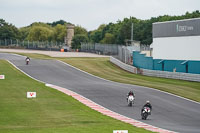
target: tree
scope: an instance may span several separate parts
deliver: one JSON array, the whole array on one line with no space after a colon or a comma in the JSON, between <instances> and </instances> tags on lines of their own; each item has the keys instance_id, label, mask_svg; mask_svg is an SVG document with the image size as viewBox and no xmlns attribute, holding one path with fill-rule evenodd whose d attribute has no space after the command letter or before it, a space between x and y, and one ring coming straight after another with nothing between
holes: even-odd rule
<instances>
[{"instance_id":1,"label":"tree","mask_svg":"<svg viewBox=\"0 0 200 133\"><path fill-rule=\"evenodd\" d=\"M52 39L53 31L45 27L39 26L35 26L31 27L31 28L30 32L28 36L28 40L33 41L51 41Z\"/></svg>"},{"instance_id":2,"label":"tree","mask_svg":"<svg viewBox=\"0 0 200 133\"><path fill-rule=\"evenodd\" d=\"M114 35L110 33L106 33L104 38L102 38L104 39L100 41L100 43L107 44L113 44L115 41L115 39Z\"/></svg>"},{"instance_id":3,"label":"tree","mask_svg":"<svg viewBox=\"0 0 200 133\"><path fill-rule=\"evenodd\" d=\"M66 27L65 25L57 24L54 28L54 40L60 42L64 42L64 37L65 37L67 32Z\"/></svg>"},{"instance_id":4,"label":"tree","mask_svg":"<svg viewBox=\"0 0 200 133\"><path fill-rule=\"evenodd\" d=\"M0 39L19 39L20 37L20 33L18 29L13 25L12 24L8 24L7 22L4 21L6 20L0 19Z\"/></svg>"},{"instance_id":5,"label":"tree","mask_svg":"<svg viewBox=\"0 0 200 133\"><path fill-rule=\"evenodd\" d=\"M59 25L57 24L64 25L67 23L67 22L63 20L58 20L60 21L56 21L52 23L46 23L49 25L53 27Z\"/></svg>"},{"instance_id":6,"label":"tree","mask_svg":"<svg viewBox=\"0 0 200 133\"><path fill-rule=\"evenodd\" d=\"M90 41L96 43L100 42L103 38L102 33L103 32L99 30L95 30L89 33L89 35Z\"/></svg>"},{"instance_id":7,"label":"tree","mask_svg":"<svg viewBox=\"0 0 200 133\"><path fill-rule=\"evenodd\" d=\"M107 26L105 24L101 24L98 28L97 30L91 31L89 33L89 37L91 42L96 43L100 42L103 38L104 37L103 33L103 29Z\"/></svg>"},{"instance_id":8,"label":"tree","mask_svg":"<svg viewBox=\"0 0 200 133\"><path fill-rule=\"evenodd\" d=\"M29 26L27 27L31 27L38 26L45 27L49 29L52 29L52 26L47 24L48 23L39 22L35 22L33 23Z\"/></svg>"},{"instance_id":9,"label":"tree","mask_svg":"<svg viewBox=\"0 0 200 133\"><path fill-rule=\"evenodd\" d=\"M81 34L88 35L88 33L86 29L80 26L75 26L74 31L75 36L77 34Z\"/></svg>"},{"instance_id":10,"label":"tree","mask_svg":"<svg viewBox=\"0 0 200 133\"><path fill-rule=\"evenodd\" d=\"M80 49L81 47L81 43L84 43L85 41L85 43L89 41L88 37L86 35L82 34L78 34L74 36L72 40L72 49Z\"/></svg>"},{"instance_id":11,"label":"tree","mask_svg":"<svg viewBox=\"0 0 200 133\"><path fill-rule=\"evenodd\" d=\"M28 38L29 33L30 31L30 27L23 27L19 29L20 35L21 35L20 38L22 40L27 40Z\"/></svg>"}]
</instances>

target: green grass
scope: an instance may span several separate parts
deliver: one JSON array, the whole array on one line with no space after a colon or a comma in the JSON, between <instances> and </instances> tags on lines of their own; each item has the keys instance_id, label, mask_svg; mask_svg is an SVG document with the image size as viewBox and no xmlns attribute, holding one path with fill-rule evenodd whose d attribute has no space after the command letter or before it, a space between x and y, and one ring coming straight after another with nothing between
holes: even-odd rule
<instances>
[{"instance_id":1,"label":"green grass","mask_svg":"<svg viewBox=\"0 0 200 133\"><path fill-rule=\"evenodd\" d=\"M30 55L33 58L39 58L52 59L56 59L61 60L74 66L80 69L97 76L110 80L118 82L137 85L149 87L157 89L174 94L196 101L200 102L200 82L194 82L181 80L152 77L134 74L128 72L121 69L109 61L109 58L54 58L44 55L37 54L34 54ZM30 54L22 54L24 55L28 55Z\"/></svg>"},{"instance_id":2,"label":"green grass","mask_svg":"<svg viewBox=\"0 0 200 133\"><path fill-rule=\"evenodd\" d=\"M127 130L131 133L145 133L150 132L143 129L134 127L132 125L124 123L109 117L103 115L98 112L93 110L74 99L72 97L51 88L47 87L42 83L33 80L19 71L7 62L3 60L0 60L0 74L4 74L6 79L0 81L0 133L112 133L112 131L117 129L122 130ZM37 91L37 98L33 99L27 99L25 93L29 91Z\"/></svg>"}]
</instances>

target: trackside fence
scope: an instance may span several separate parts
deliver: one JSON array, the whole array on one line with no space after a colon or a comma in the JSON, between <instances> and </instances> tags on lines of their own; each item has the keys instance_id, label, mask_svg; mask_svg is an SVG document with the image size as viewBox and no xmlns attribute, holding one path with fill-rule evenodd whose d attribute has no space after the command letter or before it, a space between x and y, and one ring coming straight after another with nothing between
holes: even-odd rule
<instances>
[{"instance_id":1,"label":"trackside fence","mask_svg":"<svg viewBox=\"0 0 200 133\"><path fill-rule=\"evenodd\" d=\"M3 39L5 40L0 40L0 47L3 48L16 48L29 49L44 50L55 51L59 51L65 44L61 42L56 42L50 41L52 42L46 41L30 41L28 40L24 41L26 40L20 41L22 40Z\"/></svg>"},{"instance_id":2,"label":"trackside fence","mask_svg":"<svg viewBox=\"0 0 200 133\"><path fill-rule=\"evenodd\" d=\"M132 65L133 63L132 56L132 52L135 51L140 51L140 47L138 46L129 46L113 44L107 44L91 43L81 43L81 51L84 52L88 52L100 54L106 55L110 55L114 57L127 64Z\"/></svg>"},{"instance_id":3,"label":"trackside fence","mask_svg":"<svg viewBox=\"0 0 200 133\"><path fill-rule=\"evenodd\" d=\"M94 53L106 55L117 55L118 53L118 45L114 44L106 44L90 43L81 43L81 51L85 52L89 52Z\"/></svg>"},{"instance_id":4,"label":"trackside fence","mask_svg":"<svg viewBox=\"0 0 200 133\"><path fill-rule=\"evenodd\" d=\"M165 78L176 79L191 81L193 81L200 82L200 74L193 74L187 73L173 72L159 71L155 70L141 69L137 68L133 66L128 65L113 57L110 57L110 61L114 64L118 66L123 69L132 73L144 75L148 76L152 76Z\"/></svg>"}]
</instances>

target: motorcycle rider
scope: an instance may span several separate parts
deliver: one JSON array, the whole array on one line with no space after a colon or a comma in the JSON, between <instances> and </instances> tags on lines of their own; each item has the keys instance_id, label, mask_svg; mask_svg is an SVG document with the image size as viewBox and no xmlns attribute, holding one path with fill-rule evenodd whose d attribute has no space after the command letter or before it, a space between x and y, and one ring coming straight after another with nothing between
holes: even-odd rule
<instances>
[{"instance_id":1,"label":"motorcycle rider","mask_svg":"<svg viewBox=\"0 0 200 133\"><path fill-rule=\"evenodd\" d=\"M27 56L25 60L26 61L26 65L28 65L28 64L30 60L31 59Z\"/></svg>"},{"instance_id":2,"label":"motorcycle rider","mask_svg":"<svg viewBox=\"0 0 200 133\"><path fill-rule=\"evenodd\" d=\"M127 95L127 100L128 102L128 98L131 94L134 98L135 96L135 95L131 89Z\"/></svg>"},{"instance_id":3,"label":"motorcycle rider","mask_svg":"<svg viewBox=\"0 0 200 133\"><path fill-rule=\"evenodd\" d=\"M141 114L143 112L144 108L145 107L149 107L150 108L150 112L149 115L151 115L152 105L151 106L150 101L146 101L146 103L143 107L141 111Z\"/></svg>"}]
</instances>

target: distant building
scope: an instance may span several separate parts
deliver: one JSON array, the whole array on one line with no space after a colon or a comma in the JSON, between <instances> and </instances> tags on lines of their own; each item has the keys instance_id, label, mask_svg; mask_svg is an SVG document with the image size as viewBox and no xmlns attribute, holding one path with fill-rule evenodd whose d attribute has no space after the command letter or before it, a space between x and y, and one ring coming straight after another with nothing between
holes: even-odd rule
<instances>
[{"instance_id":1,"label":"distant building","mask_svg":"<svg viewBox=\"0 0 200 133\"><path fill-rule=\"evenodd\" d=\"M72 38L73 40L74 34L74 25L70 24L67 24L67 36L65 38L65 44L70 48L71 48Z\"/></svg>"},{"instance_id":2,"label":"distant building","mask_svg":"<svg viewBox=\"0 0 200 133\"><path fill-rule=\"evenodd\" d=\"M153 47L153 59L158 59L179 60L200 60L200 18L195 18L193 19L188 19L175 21L161 22L153 23L153 29L152 34L153 32L153 42L151 46L152 49Z\"/></svg>"},{"instance_id":3,"label":"distant building","mask_svg":"<svg viewBox=\"0 0 200 133\"><path fill-rule=\"evenodd\" d=\"M163 71L176 72L191 73L196 74L200 74L200 18L195 18L191 19L188 19L175 21L161 22L153 23L153 44L152 42L151 47L153 50L152 57L147 57L146 54L143 54L137 51L133 51L133 65L136 67L146 69Z\"/></svg>"}]
</instances>

